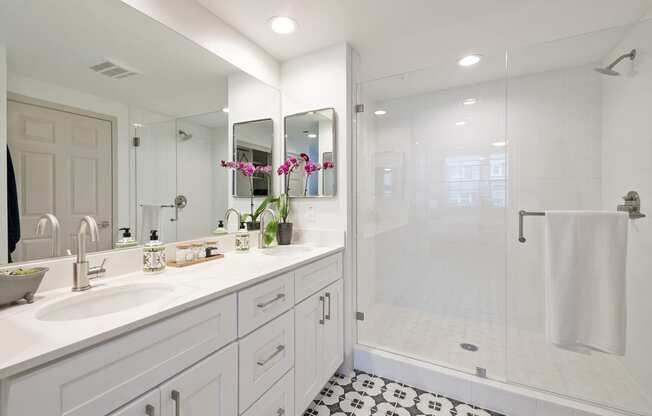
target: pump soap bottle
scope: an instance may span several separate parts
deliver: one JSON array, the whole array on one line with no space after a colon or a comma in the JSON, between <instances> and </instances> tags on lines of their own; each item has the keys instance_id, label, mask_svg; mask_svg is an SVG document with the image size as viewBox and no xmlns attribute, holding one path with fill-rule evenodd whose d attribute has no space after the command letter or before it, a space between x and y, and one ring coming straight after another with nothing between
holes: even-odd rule
<instances>
[{"instance_id":1,"label":"pump soap bottle","mask_svg":"<svg viewBox=\"0 0 652 416\"><path fill-rule=\"evenodd\" d=\"M115 244L115 248L124 248L133 247L138 245L138 241L133 238L129 227L119 228L119 231L123 231L122 236Z\"/></svg>"},{"instance_id":2,"label":"pump soap bottle","mask_svg":"<svg viewBox=\"0 0 652 416\"><path fill-rule=\"evenodd\" d=\"M144 245L143 250L144 259L143 270L146 273L154 274L163 272L165 270L166 266L165 245L158 240L157 230L151 230L150 241Z\"/></svg>"}]
</instances>

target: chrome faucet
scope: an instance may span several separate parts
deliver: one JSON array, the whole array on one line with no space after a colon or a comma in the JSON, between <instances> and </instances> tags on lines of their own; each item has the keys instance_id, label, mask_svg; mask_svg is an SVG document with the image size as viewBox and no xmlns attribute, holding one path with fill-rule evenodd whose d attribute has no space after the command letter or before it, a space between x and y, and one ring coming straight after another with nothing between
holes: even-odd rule
<instances>
[{"instance_id":1,"label":"chrome faucet","mask_svg":"<svg viewBox=\"0 0 652 416\"><path fill-rule=\"evenodd\" d=\"M274 221L276 221L277 217L275 211L268 207L260 215L260 228L258 238L258 248L261 249L266 247L264 240L264 236L265 230L267 226L267 223L265 219L266 215L264 214L271 214Z\"/></svg>"},{"instance_id":2,"label":"chrome faucet","mask_svg":"<svg viewBox=\"0 0 652 416\"><path fill-rule=\"evenodd\" d=\"M241 221L241 214L237 209L233 208L228 208L225 213L225 227L228 232L229 218L231 214L236 214L237 216L237 224L236 231L239 230Z\"/></svg>"},{"instance_id":3,"label":"chrome faucet","mask_svg":"<svg viewBox=\"0 0 652 416\"><path fill-rule=\"evenodd\" d=\"M106 260L105 258L101 265L89 268L89 264L86 258L86 236L89 235L92 242L98 241L99 237L99 232L97 224L94 218L90 216L85 216L81 220L77 235L77 257L74 266L73 285L72 291L84 291L91 288L89 281L92 278L99 278L107 271L104 267Z\"/></svg>"},{"instance_id":4,"label":"chrome faucet","mask_svg":"<svg viewBox=\"0 0 652 416\"><path fill-rule=\"evenodd\" d=\"M48 221L51 225L52 231L51 238L52 242L51 247L51 256L56 258L59 254L59 242L60 224L56 216L50 213L45 213L38 219L35 232L36 236L41 237L45 235L46 228Z\"/></svg>"}]
</instances>

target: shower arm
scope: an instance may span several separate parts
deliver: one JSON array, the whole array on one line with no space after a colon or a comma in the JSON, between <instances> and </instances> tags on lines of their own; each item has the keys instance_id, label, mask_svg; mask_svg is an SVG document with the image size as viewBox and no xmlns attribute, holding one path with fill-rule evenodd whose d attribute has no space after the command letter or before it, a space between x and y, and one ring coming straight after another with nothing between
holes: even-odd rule
<instances>
[{"instance_id":1,"label":"shower arm","mask_svg":"<svg viewBox=\"0 0 652 416\"><path fill-rule=\"evenodd\" d=\"M606 68L611 69L612 69L619 63L623 60L627 58L631 59L629 60L634 60L636 56L636 50L634 49L628 53L624 54L619 57Z\"/></svg>"}]
</instances>

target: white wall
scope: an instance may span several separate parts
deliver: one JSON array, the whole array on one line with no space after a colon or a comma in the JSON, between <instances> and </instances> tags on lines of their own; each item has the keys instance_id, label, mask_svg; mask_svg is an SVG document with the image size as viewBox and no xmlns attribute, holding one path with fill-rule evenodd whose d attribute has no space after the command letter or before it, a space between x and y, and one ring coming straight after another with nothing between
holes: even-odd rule
<instances>
[{"instance_id":1,"label":"white wall","mask_svg":"<svg viewBox=\"0 0 652 416\"><path fill-rule=\"evenodd\" d=\"M6 172L7 168L6 159L7 131L7 109L6 105L7 99L6 95L7 77L7 69L6 50L4 46L0 44L0 201L7 201ZM7 221L7 212L6 205L0 209L0 236L8 236ZM5 264L8 260L8 241L6 237L0 238L0 264Z\"/></svg>"},{"instance_id":2,"label":"white wall","mask_svg":"<svg viewBox=\"0 0 652 416\"><path fill-rule=\"evenodd\" d=\"M281 63L282 117L296 113L331 107L336 111L336 161L337 188L335 197L324 198L292 199L291 221L299 228L314 228L340 230L347 230L349 191L351 131L351 50L347 44L342 43Z\"/></svg>"},{"instance_id":3,"label":"white wall","mask_svg":"<svg viewBox=\"0 0 652 416\"><path fill-rule=\"evenodd\" d=\"M628 325L627 353L624 358L624 363L645 392L652 393L652 363L650 359L652 348L652 303L649 298L652 287L652 203L652 19L638 24L603 62L608 63L624 52L637 47L638 55L634 63L624 62L619 65L620 77L602 77L601 84L603 89L602 114L603 145L602 152L603 165L602 170L602 208L613 210L624 194L631 189L639 192L642 203L642 210L648 217L630 223L629 233L627 273Z\"/></svg>"},{"instance_id":4,"label":"white wall","mask_svg":"<svg viewBox=\"0 0 652 416\"><path fill-rule=\"evenodd\" d=\"M266 83L275 86L279 86L279 63L270 55L259 46L232 28L219 18L193 0L122 0L122 1L179 33L244 71Z\"/></svg>"},{"instance_id":5,"label":"white wall","mask_svg":"<svg viewBox=\"0 0 652 416\"><path fill-rule=\"evenodd\" d=\"M130 172L132 168L132 158L130 154L130 147L129 108L127 104L48 83L24 77L13 73L8 73L7 88L9 92L29 97L105 115L115 117L117 121L117 152L118 162L117 166L118 172L113 174L117 179L117 185L118 193L113 196L118 199L118 224L121 226L135 223L135 218L130 213Z\"/></svg>"}]
</instances>

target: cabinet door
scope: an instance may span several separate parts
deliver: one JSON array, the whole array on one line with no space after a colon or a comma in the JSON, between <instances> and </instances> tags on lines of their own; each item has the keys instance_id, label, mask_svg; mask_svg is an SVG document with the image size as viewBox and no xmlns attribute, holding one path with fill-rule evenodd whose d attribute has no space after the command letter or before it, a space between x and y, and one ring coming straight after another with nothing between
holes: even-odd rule
<instances>
[{"instance_id":1,"label":"cabinet door","mask_svg":"<svg viewBox=\"0 0 652 416\"><path fill-rule=\"evenodd\" d=\"M160 389L156 389L133 401L115 412L111 412L109 416L160 416Z\"/></svg>"},{"instance_id":2,"label":"cabinet door","mask_svg":"<svg viewBox=\"0 0 652 416\"><path fill-rule=\"evenodd\" d=\"M237 416L237 345L234 344L210 356L191 367L161 386L161 399L162 409L161 416L182 416L199 415L222 416Z\"/></svg>"},{"instance_id":3,"label":"cabinet door","mask_svg":"<svg viewBox=\"0 0 652 416\"><path fill-rule=\"evenodd\" d=\"M323 333L322 340L323 350L322 355L323 371L321 379L325 382L332 376L343 362L343 299L342 280L339 280L329 286L323 291L326 305L325 316L325 323L323 327Z\"/></svg>"},{"instance_id":4,"label":"cabinet door","mask_svg":"<svg viewBox=\"0 0 652 416\"><path fill-rule=\"evenodd\" d=\"M321 341L324 323L323 316L325 309L325 299L322 291L305 300L295 307L295 415L301 415L320 391L324 384L321 379L323 365L321 361L323 345Z\"/></svg>"}]
</instances>

